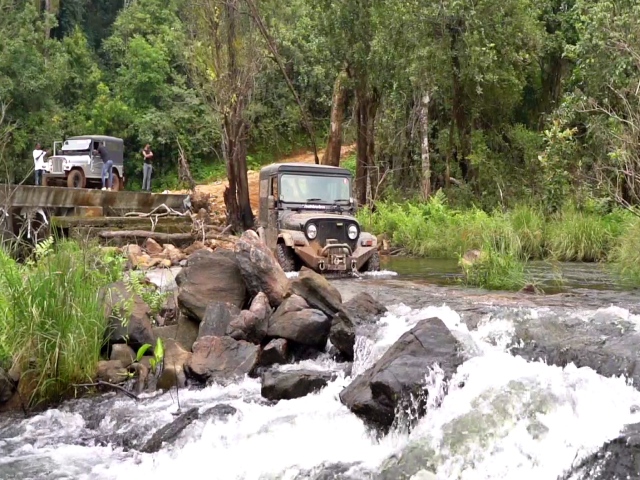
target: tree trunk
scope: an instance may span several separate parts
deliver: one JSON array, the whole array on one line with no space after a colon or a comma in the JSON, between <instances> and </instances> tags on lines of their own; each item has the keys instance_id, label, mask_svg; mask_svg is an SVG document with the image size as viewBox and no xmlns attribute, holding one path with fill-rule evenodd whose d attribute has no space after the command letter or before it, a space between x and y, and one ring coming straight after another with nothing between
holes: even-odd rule
<instances>
[{"instance_id":1,"label":"tree trunk","mask_svg":"<svg viewBox=\"0 0 640 480\"><path fill-rule=\"evenodd\" d=\"M378 96L376 92L370 92L368 88L359 87L356 91L356 115L357 137L356 144L357 148L356 163L356 179L355 186L357 203L364 206L367 202L367 190L371 167L374 165L375 144L374 135L375 116L377 111L378 100Z\"/></svg>"},{"instance_id":2,"label":"tree trunk","mask_svg":"<svg viewBox=\"0 0 640 480\"><path fill-rule=\"evenodd\" d=\"M348 92L344 84L345 82L346 74L343 70L337 77L334 86L332 100L330 130L326 149L321 162L324 165L339 166L342 142L342 125L347 97Z\"/></svg>"},{"instance_id":3,"label":"tree trunk","mask_svg":"<svg viewBox=\"0 0 640 480\"><path fill-rule=\"evenodd\" d=\"M428 91L422 95L420 107L420 121L422 138L421 145L422 175L422 193L425 200L429 198L431 194L431 169L429 137L429 111L430 95Z\"/></svg>"}]
</instances>

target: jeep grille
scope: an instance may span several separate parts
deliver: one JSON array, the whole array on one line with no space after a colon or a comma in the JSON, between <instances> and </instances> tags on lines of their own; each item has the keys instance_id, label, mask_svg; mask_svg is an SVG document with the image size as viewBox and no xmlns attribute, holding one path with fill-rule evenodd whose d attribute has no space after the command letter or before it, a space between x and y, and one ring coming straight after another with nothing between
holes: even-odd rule
<instances>
[{"instance_id":1,"label":"jeep grille","mask_svg":"<svg viewBox=\"0 0 640 480\"><path fill-rule=\"evenodd\" d=\"M318 233L316 239L324 247L327 239L334 239L338 241L338 243L346 243L355 251L357 240L350 240L347 235L347 229L351 222L344 221L328 220L322 220L317 222ZM337 225L341 223L341 227Z\"/></svg>"},{"instance_id":2,"label":"jeep grille","mask_svg":"<svg viewBox=\"0 0 640 480\"><path fill-rule=\"evenodd\" d=\"M51 169L51 173L63 173L63 158L59 158L55 157L51 159L51 165L52 163Z\"/></svg>"}]
</instances>

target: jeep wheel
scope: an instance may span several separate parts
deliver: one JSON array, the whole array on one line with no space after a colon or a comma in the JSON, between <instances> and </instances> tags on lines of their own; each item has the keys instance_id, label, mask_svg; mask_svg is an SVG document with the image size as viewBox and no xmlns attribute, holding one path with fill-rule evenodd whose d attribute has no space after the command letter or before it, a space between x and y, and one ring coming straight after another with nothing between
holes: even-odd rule
<instances>
[{"instance_id":1,"label":"jeep wheel","mask_svg":"<svg viewBox=\"0 0 640 480\"><path fill-rule=\"evenodd\" d=\"M70 188L85 188L85 178L83 172L79 170L73 170L68 174L67 181L67 186Z\"/></svg>"},{"instance_id":2,"label":"jeep wheel","mask_svg":"<svg viewBox=\"0 0 640 480\"><path fill-rule=\"evenodd\" d=\"M112 191L116 191L116 192L121 190L121 182L117 172L115 171L113 172L112 181Z\"/></svg>"},{"instance_id":3,"label":"jeep wheel","mask_svg":"<svg viewBox=\"0 0 640 480\"><path fill-rule=\"evenodd\" d=\"M380 259L379 254L376 250L373 254L365 264L363 268L363 271L374 272L376 272L380 270Z\"/></svg>"},{"instance_id":4,"label":"jeep wheel","mask_svg":"<svg viewBox=\"0 0 640 480\"><path fill-rule=\"evenodd\" d=\"M291 272L295 271L295 258L293 252L291 248L282 243L278 243L276 246L276 257L280 265L285 272Z\"/></svg>"}]
</instances>

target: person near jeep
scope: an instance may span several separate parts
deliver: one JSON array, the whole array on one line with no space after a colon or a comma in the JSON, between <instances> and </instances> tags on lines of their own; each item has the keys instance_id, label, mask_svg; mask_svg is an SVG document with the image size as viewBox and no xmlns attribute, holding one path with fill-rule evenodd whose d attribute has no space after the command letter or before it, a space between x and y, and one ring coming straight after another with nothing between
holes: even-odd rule
<instances>
[{"instance_id":1,"label":"person near jeep","mask_svg":"<svg viewBox=\"0 0 640 480\"><path fill-rule=\"evenodd\" d=\"M44 163L46 155L48 155L48 151L42 150L41 144L37 143L33 152L34 163L35 175L35 185L40 186L42 185L42 178L44 167Z\"/></svg>"},{"instance_id":2,"label":"person near jeep","mask_svg":"<svg viewBox=\"0 0 640 480\"><path fill-rule=\"evenodd\" d=\"M152 165L153 157L153 152L151 151L150 144L147 143L142 150L143 159L143 180L142 187L143 191L151 192L151 177L153 169Z\"/></svg>"},{"instance_id":3,"label":"person near jeep","mask_svg":"<svg viewBox=\"0 0 640 480\"><path fill-rule=\"evenodd\" d=\"M97 152L100 156L103 162L102 173L102 190L111 190L113 182L113 174L112 170L113 166L113 161L110 157L109 153L107 149L104 145L98 145ZM108 183L106 180L108 175Z\"/></svg>"}]
</instances>

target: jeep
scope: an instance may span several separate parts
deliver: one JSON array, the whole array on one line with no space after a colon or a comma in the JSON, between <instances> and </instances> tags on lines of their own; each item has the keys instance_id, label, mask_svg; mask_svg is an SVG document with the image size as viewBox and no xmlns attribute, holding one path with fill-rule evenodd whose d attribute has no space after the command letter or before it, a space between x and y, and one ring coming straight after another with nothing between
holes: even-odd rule
<instances>
[{"instance_id":1,"label":"jeep","mask_svg":"<svg viewBox=\"0 0 640 480\"><path fill-rule=\"evenodd\" d=\"M259 177L259 197L258 234L272 251L285 272L299 271L302 265L321 273L352 273L380 270L380 262L376 237L362 230L354 216L357 206L352 194L352 176L349 170L337 167L299 163L282 163L267 166L261 169Z\"/></svg>"},{"instance_id":2,"label":"jeep","mask_svg":"<svg viewBox=\"0 0 640 480\"><path fill-rule=\"evenodd\" d=\"M124 182L123 151L123 140L119 138L95 135L69 137L64 142L58 141L53 144L53 155L47 158L44 165L43 186L65 185L71 188L101 187L103 161L100 156L94 153L100 145L104 145L109 152L113 161L113 181L112 190L117 191L122 189ZM60 145L59 151L56 149Z\"/></svg>"}]
</instances>

